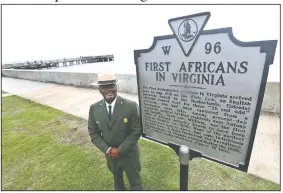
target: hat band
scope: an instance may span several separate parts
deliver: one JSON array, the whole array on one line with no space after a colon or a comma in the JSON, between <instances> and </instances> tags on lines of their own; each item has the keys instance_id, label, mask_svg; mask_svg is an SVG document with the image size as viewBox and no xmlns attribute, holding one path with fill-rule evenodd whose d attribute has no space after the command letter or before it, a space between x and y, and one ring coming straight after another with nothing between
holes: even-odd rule
<instances>
[{"instance_id":1,"label":"hat band","mask_svg":"<svg viewBox=\"0 0 283 193\"><path fill-rule=\"evenodd\" d=\"M106 81L98 81L98 83L96 84L101 85L108 84L112 84L116 83L116 80L108 80Z\"/></svg>"}]
</instances>

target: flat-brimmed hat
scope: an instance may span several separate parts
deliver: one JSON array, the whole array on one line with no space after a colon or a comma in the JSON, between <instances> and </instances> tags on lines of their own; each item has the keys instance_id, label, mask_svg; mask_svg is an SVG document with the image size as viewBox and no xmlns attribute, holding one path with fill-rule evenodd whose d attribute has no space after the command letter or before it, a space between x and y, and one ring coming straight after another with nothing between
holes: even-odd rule
<instances>
[{"instance_id":1,"label":"flat-brimmed hat","mask_svg":"<svg viewBox=\"0 0 283 193\"><path fill-rule=\"evenodd\" d=\"M98 74L98 81L95 83L93 83L90 85L99 86L113 84L115 84L117 81L115 74L110 73L106 74L108 73L100 73L102 74Z\"/></svg>"}]
</instances>

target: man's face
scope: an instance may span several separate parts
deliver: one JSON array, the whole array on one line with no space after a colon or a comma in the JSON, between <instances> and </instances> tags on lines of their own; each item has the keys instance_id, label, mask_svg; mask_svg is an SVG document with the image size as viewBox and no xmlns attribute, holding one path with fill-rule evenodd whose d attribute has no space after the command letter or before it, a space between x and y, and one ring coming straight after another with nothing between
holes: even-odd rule
<instances>
[{"instance_id":1,"label":"man's face","mask_svg":"<svg viewBox=\"0 0 283 193\"><path fill-rule=\"evenodd\" d=\"M116 98L117 94L117 88L116 84L110 84L108 85L103 85L99 87L100 92L103 96L106 102L109 103L114 102L112 101Z\"/></svg>"}]
</instances>

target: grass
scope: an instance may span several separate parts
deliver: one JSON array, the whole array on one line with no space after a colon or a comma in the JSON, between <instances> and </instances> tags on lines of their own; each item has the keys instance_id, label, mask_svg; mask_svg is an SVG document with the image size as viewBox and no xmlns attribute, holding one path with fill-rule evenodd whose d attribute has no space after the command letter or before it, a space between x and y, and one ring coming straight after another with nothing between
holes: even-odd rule
<instances>
[{"instance_id":1,"label":"grass","mask_svg":"<svg viewBox=\"0 0 283 193\"><path fill-rule=\"evenodd\" d=\"M2 98L2 190L113 190L113 181L111 173L107 169L106 162L103 154L93 145L89 141L87 130L87 121L64 113L49 107L45 106L14 96ZM189 190L280 190L280 185L253 176L203 159L195 159L190 163L189 176ZM140 140L142 171L141 173L144 190L179 190L179 165L178 158L173 150L147 140ZM129 183L125 180L127 189L129 189Z\"/></svg>"}]
</instances>

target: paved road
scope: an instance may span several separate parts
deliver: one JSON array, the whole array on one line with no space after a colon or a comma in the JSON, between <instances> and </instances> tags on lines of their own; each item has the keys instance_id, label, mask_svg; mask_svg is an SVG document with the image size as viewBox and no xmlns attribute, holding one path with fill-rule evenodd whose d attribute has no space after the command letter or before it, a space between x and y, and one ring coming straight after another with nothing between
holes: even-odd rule
<instances>
[{"instance_id":1,"label":"paved road","mask_svg":"<svg viewBox=\"0 0 283 193\"><path fill-rule=\"evenodd\" d=\"M3 77L2 80L2 90L6 91L42 104L47 105L65 112L82 118L87 120L89 107L91 104L102 99L102 98L98 91L94 89L79 88L48 83L37 82L26 80ZM255 175L272 181L280 184L280 120L278 116L260 116L259 122L248 172ZM138 96L133 94L118 93L119 95L134 101L138 102Z\"/></svg>"}]
</instances>

